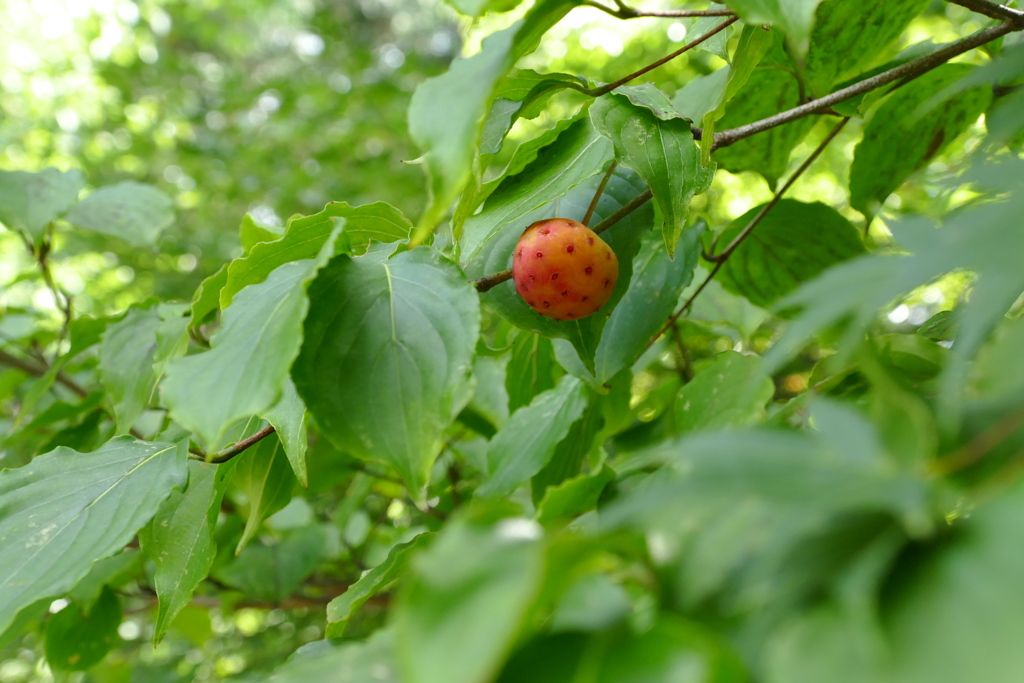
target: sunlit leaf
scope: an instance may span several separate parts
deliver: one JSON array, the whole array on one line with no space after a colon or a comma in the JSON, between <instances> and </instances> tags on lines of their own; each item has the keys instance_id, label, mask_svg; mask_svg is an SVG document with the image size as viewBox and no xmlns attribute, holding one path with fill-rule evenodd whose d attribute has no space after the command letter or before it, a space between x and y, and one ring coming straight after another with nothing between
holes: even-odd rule
<instances>
[{"instance_id":1,"label":"sunlit leaf","mask_svg":"<svg viewBox=\"0 0 1024 683\"><path fill-rule=\"evenodd\" d=\"M85 183L84 177L78 169L62 172L55 168L46 168L37 173L0 170L0 221L10 229L24 232L37 242L42 238L45 227L74 204Z\"/></svg>"},{"instance_id":2,"label":"sunlit leaf","mask_svg":"<svg viewBox=\"0 0 1024 683\"><path fill-rule=\"evenodd\" d=\"M149 185L129 181L115 185L100 188L69 209L65 218L77 227L118 238L132 245L143 246L154 245L161 231L174 221L173 201L167 194Z\"/></svg>"}]
</instances>

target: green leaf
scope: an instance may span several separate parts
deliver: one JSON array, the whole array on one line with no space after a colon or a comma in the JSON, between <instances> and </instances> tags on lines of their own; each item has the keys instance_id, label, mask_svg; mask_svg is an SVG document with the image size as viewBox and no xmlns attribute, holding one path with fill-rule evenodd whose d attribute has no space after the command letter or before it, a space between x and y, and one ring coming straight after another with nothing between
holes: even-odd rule
<instances>
[{"instance_id":1,"label":"green leaf","mask_svg":"<svg viewBox=\"0 0 1024 683\"><path fill-rule=\"evenodd\" d=\"M676 401L676 426L682 432L750 426L763 420L766 414L765 406L774 394L774 384L764 371L760 356L745 356L733 351L727 351L717 356L713 362L701 371L681 389Z\"/></svg>"},{"instance_id":2,"label":"green leaf","mask_svg":"<svg viewBox=\"0 0 1024 683\"><path fill-rule=\"evenodd\" d=\"M587 87L586 81L577 76L561 73L542 74L529 69L514 69L497 83L493 96L494 100L485 123L481 137L480 150L482 154L495 154L500 150L503 140L518 118L534 119L544 111L544 106L550 97L560 90L567 88L579 89Z\"/></svg>"},{"instance_id":3,"label":"green leaf","mask_svg":"<svg viewBox=\"0 0 1024 683\"><path fill-rule=\"evenodd\" d=\"M173 487L185 485L187 444L148 443L126 436L113 439L97 451L82 454L63 447L38 457L24 467L0 471L0 508L5 512L0 521L0 556L11 558L0 570L0 633L6 628L18 611L42 598L62 596L87 574L91 563L115 553L130 541L138 529L150 520Z\"/></svg>"},{"instance_id":4,"label":"green leaf","mask_svg":"<svg viewBox=\"0 0 1024 683\"><path fill-rule=\"evenodd\" d=\"M745 297L755 305L767 307L831 266L863 254L865 250L857 229L845 218L830 206L818 202L810 204L791 199L782 199L767 214L721 268L718 279L727 290ZM726 248L764 207L759 205L733 221L718 240L719 251Z\"/></svg>"},{"instance_id":5,"label":"green leaf","mask_svg":"<svg viewBox=\"0 0 1024 683\"><path fill-rule=\"evenodd\" d=\"M518 175L506 177L488 199L483 210L466 220L461 243L461 259L472 262L477 259L483 248L506 228L514 225L519 235L529 224L524 219L532 212L599 173L611 158L612 147L606 138L600 136L587 119L580 119L559 134L555 141L537 152L536 159Z\"/></svg>"},{"instance_id":6,"label":"green leaf","mask_svg":"<svg viewBox=\"0 0 1024 683\"><path fill-rule=\"evenodd\" d=\"M568 0L542 0L529 11L525 18L485 39L479 53L454 60L446 73L426 80L415 91L409 109L409 132L418 145L425 151L424 160L429 179L430 200L416 228L421 232L431 232L468 179L483 125L496 85L521 56L533 50L542 35L571 9L573 3Z\"/></svg>"},{"instance_id":7,"label":"green leaf","mask_svg":"<svg viewBox=\"0 0 1024 683\"><path fill-rule=\"evenodd\" d=\"M802 55L807 51L815 16L815 11L822 0L728 0L728 6L735 11L748 23L768 23L776 25L785 33L788 40L798 54Z\"/></svg>"},{"instance_id":8,"label":"green leaf","mask_svg":"<svg viewBox=\"0 0 1024 683\"><path fill-rule=\"evenodd\" d=\"M116 433L123 434L128 432L148 405L156 380L153 364L157 341L157 328L162 324L156 308L144 309L132 308L122 320L107 327L102 338L99 367L100 377L110 399L116 419Z\"/></svg>"},{"instance_id":9,"label":"green leaf","mask_svg":"<svg viewBox=\"0 0 1024 683\"><path fill-rule=\"evenodd\" d=\"M9 228L27 234L36 242L40 242L46 226L66 211L76 200L85 183L84 177L78 169L62 172L55 168L46 168L37 173L0 170L0 221Z\"/></svg>"},{"instance_id":10,"label":"green leaf","mask_svg":"<svg viewBox=\"0 0 1024 683\"><path fill-rule=\"evenodd\" d=\"M159 604L153 637L154 646L160 643L171 623L184 607L191 602L194 590L206 578L217 552L212 535L223 491L223 479L228 468L217 465L189 461L189 484L184 493L175 492L167 499L151 522L139 532L140 547L156 567L154 582Z\"/></svg>"},{"instance_id":11,"label":"green leaf","mask_svg":"<svg viewBox=\"0 0 1024 683\"><path fill-rule=\"evenodd\" d=\"M360 458L382 462L394 468L403 477L415 498L420 499L431 466L442 447L445 429L454 417L454 397L470 371L480 324L478 299L475 291L455 265L430 248L420 248L398 254L386 260L377 255L354 258L339 256L332 260L310 288L311 309L305 324L305 342L291 372L296 388L325 435L340 448Z\"/></svg>"},{"instance_id":12,"label":"green leaf","mask_svg":"<svg viewBox=\"0 0 1024 683\"><path fill-rule=\"evenodd\" d=\"M332 600L327 607L327 618L329 634L333 637L341 637L348 622L359 607L372 597L384 590L406 573L414 553L425 546L432 538L432 534L420 534L409 542L397 544L390 550L386 559L380 564L366 572L341 595Z\"/></svg>"},{"instance_id":13,"label":"green leaf","mask_svg":"<svg viewBox=\"0 0 1024 683\"><path fill-rule=\"evenodd\" d=\"M111 589L105 588L97 601L87 613L82 613L76 603L70 603L47 621L45 644L46 662L52 669L60 671L85 671L100 662L119 640L118 631L122 616L120 600Z\"/></svg>"},{"instance_id":14,"label":"green leaf","mask_svg":"<svg viewBox=\"0 0 1024 683\"><path fill-rule=\"evenodd\" d=\"M231 478L232 483L245 493L248 503L248 515L243 533L236 547L235 554L239 555L259 529L264 520L287 505L292 499L293 480L288 461L277 435L273 433L234 459L237 463Z\"/></svg>"},{"instance_id":15,"label":"green leaf","mask_svg":"<svg viewBox=\"0 0 1024 683\"><path fill-rule=\"evenodd\" d=\"M851 205L869 217L875 215L887 197L901 185L908 176L941 151L978 119L990 103L991 91L987 88L973 88L935 105L929 104L936 93L972 72L975 67L964 64L946 64L929 72L896 91L877 111L865 129L863 139L856 149L850 177Z\"/></svg>"},{"instance_id":16,"label":"green leaf","mask_svg":"<svg viewBox=\"0 0 1024 683\"><path fill-rule=\"evenodd\" d=\"M729 79L730 67L726 66L704 76L698 76L689 80L672 98L672 104L681 115L693 122L702 121L707 113L715 110L724 97L725 90Z\"/></svg>"},{"instance_id":17,"label":"green leaf","mask_svg":"<svg viewBox=\"0 0 1024 683\"><path fill-rule=\"evenodd\" d=\"M283 237L285 232L283 228L262 222L251 214L247 213L243 218L239 231L240 242L244 253L248 253L256 244L275 241Z\"/></svg>"},{"instance_id":18,"label":"green leaf","mask_svg":"<svg viewBox=\"0 0 1024 683\"><path fill-rule=\"evenodd\" d=\"M556 366L551 341L537 334L525 331L521 331L513 342L512 353L506 372L506 389L509 398L508 409L510 413L527 404L537 395L554 387L555 383L554 370Z\"/></svg>"},{"instance_id":19,"label":"green leaf","mask_svg":"<svg viewBox=\"0 0 1024 683\"><path fill-rule=\"evenodd\" d=\"M404 683L472 683L492 679L511 647L523 621L541 586L543 577L544 547L540 539L541 529L535 522L520 518L504 519L490 528L460 521L449 525L425 552L419 553L413 560L413 573L405 584L393 614L399 666Z\"/></svg>"},{"instance_id":20,"label":"green leaf","mask_svg":"<svg viewBox=\"0 0 1024 683\"><path fill-rule=\"evenodd\" d=\"M131 181L100 188L68 210L65 219L77 227L117 238L136 246L151 246L155 244L161 231L174 221L173 200L163 192L151 186Z\"/></svg>"},{"instance_id":21,"label":"green leaf","mask_svg":"<svg viewBox=\"0 0 1024 683\"><path fill-rule=\"evenodd\" d=\"M698 224L683 231L678 237L674 260L662 247L662 237L653 231L643 235L639 252L633 260L633 273L627 290L608 318L595 353L594 376L597 383L605 384L621 370L632 365L648 346L652 337L658 332L675 310L681 293L691 280L700 254L699 240L704 228L703 224Z\"/></svg>"},{"instance_id":22,"label":"green leaf","mask_svg":"<svg viewBox=\"0 0 1024 683\"><path fill-rule=\"evenodd\" d=\"M265 419L275 428L292 469L299 482L304 488L308 487L308 478L306 462L306 455L308 443L305 419L306 410L304 404L298 395L291 377L287 376L285 380L281 398L274 406L260 416Z\"/></svg>"},{"instance_id":23,"label":"green leaf","mask_svg":"<svg viewBox=\"0 0 1024 683\"><path fill-rule=\"evenodd\" d=\"M191 304L191 315L189 323L189 328L197 328L205 322L209 316L220 309L220 293L227 282L229 264L224 264L213 275L209 276L202 281L193 296Z\"/></svg>"},{"instance_id":24,"label":"green leaf","mask_svg":"<svg viewBox=\"0 0 1024 683\"><path fill-rule=\"evenodd\" d=\"M555 388L538 395L529 405L516 411L505 425L491 441L488 452L489 477L477 491L477 495L487 497L499 497L506 496L541 470L550 459L557 445L567 434L570 428L581 416L586 405L586 395L584 387L576 378L565 375Z\"/></svg>"},{"instance_id":25,"label":"green leaf","mask_svg":"<svg viewBox=\"0 0 1024 683\"><path fill-rule=\"evenodd\" d=\"M614 144L616 158L619 163L636 171L650 187L664 222L661 227L666 247L671 257L686 222L688 205L692 197L707 190L714 178L714 169L702 167L699 151L693 139L689 123L681 118L662 118L667 114L656 112L645 106L638 106L620 91L629 90L627 86L618 91L598 99L590 109L590 115L595 127ZM665 97L665 104L675 111Z\"/></svg>"},{"instance_id":26,"label":"green leaf","mask_svg":"<svg viewBox=\"0 0 1024 683\"><path fill-rule=\"evenodd\" d=\"M392 630L377 630L367 641L350 641L324 640L307 644L300 648L266 679L270 683L400 683L394 661Z\"/></svg>"},{"instance_id":27,"label":"green leaf","mask_svg":"<svg viewBox=\"0 0 1024 683\"><path fill-rule=\"evenodd\" d=\"M88 574L76 584L73 590L66 597L77 604L82 611L89 612L100 596L105 586L115 588L133 579L141 563L143 553L127 549L119 554L94 562Z\"/></svg>"},{"instance_id":28,"label":"green leaf","mask_svg":"<svg viewBox=\"0 0 1024 683\"><path fill-rule=\"evenodd\" d=\"M602 492L615 477L615 472L607 466L603 466L596 474L581 475L548 488L538 507L537 519L541 524L550 525L560 522L566 522L595 507Z\"/></svg>"},{"instance_id":29,"label":"green leaf","mask_svg":"<svg viewBox=\"0 0 1024 683\"><path fill-rule=\"evenodd\" d=\"M252 285L240 292L224 314L221 329L212 337L210 350L169 362L162 388L163 400L175 420L194 432L207 450L220 447L229 426L238 419L267 411L280 400L289 368L299 349L302 338L301 324L308 308L306 286L334 250L329 241L324 245L317 259L287 263L275 269L264 282Z\"/></svg>"},{"instance_id":30,"label":"green leaf","mask_svg":"<svg viewBox=\"0 0 1024 683\"><path fill-rule=\"evenodd\" d=\"M241 591L248 597L259 600L280 601L294 593L308 576L312 573L323 556L327 537L323 526L308 526L292 530L282 541L270 546L257 543L248 545L237 558L227 566L215 571L215 576L224 583Z\"/></svg>"},{"instance_id":31,"label":"green leaf","mask_svg":"<svg viewBox=\"0 0 1024 683\"><path fill-rule=\"evenodd\" d=\"M490 12L507 12L519 5L522 0L446 0L447 3L463 14L472 17L477 17Z\"/></svg>"},{"instance_id":32,"label":"green leaf","mask_svg":"<svg viewBox=\"0 0 1024 683\"><path fill-rule=\"evenodd\" d=\"M936 341L951 341L955 339L959 328L959 321L955 311L949 310L938 312L922 324L917 330L917 334Z\"/></svg>"}]
</instances>

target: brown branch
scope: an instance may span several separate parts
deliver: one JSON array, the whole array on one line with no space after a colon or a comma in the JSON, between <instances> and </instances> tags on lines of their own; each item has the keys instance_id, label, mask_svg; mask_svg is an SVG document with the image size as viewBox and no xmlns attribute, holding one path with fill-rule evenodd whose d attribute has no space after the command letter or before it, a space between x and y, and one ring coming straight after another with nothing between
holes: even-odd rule
<instances>
[{"instance_id":1,"label":"brown branch","mask_svg":"<svg viewBox=\"0 0 1024 683\"><path fill-rule=\"evenodd\" d=\"M994 19L1016 23L1019 28L1024 28L1024 12L1019 11L987 0L946 0L949 2L966 8L970 10Z\"/></svg>"},{"instance_id":2,"label":"brown branch","mask_svg":"<svg viewBox=\"0 0 1024 683\"><path fill-rule=\"evenodd\" d=\"M736 16L734 11L727 9L689 10L664 10L646 11L633 9L620 2L616 2L617 10L591 0L588 0L582 4L601 10L619 19L626 19L646 17L661 18L678 18L730 16Z\"/></svg>"},{"instance_id":3,"label":"brown branch","mask_svg":"<svg viewBox=\"0 0 1024 683\"><path fill-rule=\"evenodd\" d=\"M49 371L49 367L40 362L20 359L0 349L0 364L6 365L22 371L30 375L38 378L43 376ZM89 393L86 389L62 372L58 372L55 378L55 381L66 387L80 398L88 397Z\"/></svg>"},{"instance_id":4,"label":"brown branch","mask_svg":"<svg viewBox=\"0 0 1024 683\"><path fill-rule=\"evenodd\" d=\"M700 36L678 50L663 58L638 70L619 80L601 87L592 89L579 88L580 92L595 97L600 97L627 83L672 60L707 40L737 21L738 16L733 16L707 33Z\"/></svg>"},{"instance_id":5,"label":"brown branch","mask_svg":"<svg viewBox=\"0 0 1024 683\"><path fill-rule=\"evenodd\" d=\"M742 139L812 114L819 113L834 105L901 79L911 80L949 61L950 59L1014 31L1024 28L1013 23L1007 22L977 32L955 43L924 57L903 64L825 96L755 122L716 133L714 139L713 150L728 146Z\"/></svg>"},{"instance_id":6,"label":"brown branch","mask_svg":"<svg viewBox=\"0 0 1024 683\"><path fill-rule=\"evenodd\" d=\"M231 446L222 450L210 453L197 446L190 446L189 451L191 459L200 460L209 463L220 464L228 461L276 431L272 425L269 425L251 436L238 442Z\"/></svg>"}]
</instances>

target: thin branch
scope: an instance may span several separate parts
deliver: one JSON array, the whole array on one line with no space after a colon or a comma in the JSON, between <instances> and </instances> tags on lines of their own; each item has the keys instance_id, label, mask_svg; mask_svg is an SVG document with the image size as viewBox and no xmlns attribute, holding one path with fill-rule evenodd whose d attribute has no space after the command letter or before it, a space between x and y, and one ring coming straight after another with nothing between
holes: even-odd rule
<instances>
[{"instance_id":1,"label":"thin branch","mask_svg":"<svg viewBox=\"0 0 1024 683\"><path fill-rule=\"evenodd\" d=\"M269 425L251 436L238 442L231 446L222 450L210 453L197 446L190 446L189 451L190 456L193 459L215 464L220 464L228 461L268 436L274 433L276 429L271 425Z\"/></svg>"},{"instance_id":2,"label":"thin branch","mask_svg":"<svg viewBox=\"0 0 1024 683\"><path fill-rule=\"evenodd\" d=\"M987 0L946 0L949 2L966 8L977 13L987 16L994 19L1016 23L1019 28L1024 28L1024 12L1019 11Z\"/></svg>"},{"instance_id":3,"label":"thin branch","mask_svg":"<svg viewBox=\"0 0 1024 683\"><path fill-rule=\"evenodd\" d=\"M1009 414L956 450L932 463L931 471L940 475L947 475L953 472L961 470L977 462L995 448L1002 443L1024 425L1024 409Z\"/></svg>"},{"instance_id":4,"label":"thin branch","mask_svg":"<svg viewBox=\"0 0 1024 683\"><path fill-rule=\"evenodd\" d=\"M710 262L716 263L726 260L757 226L767 213L776 205L795 182L820 155L828 145L838 134L849 121L850 117L844 117L808 157L773 197L750 222L720 254L713 253L718 241L723 232L716 236L711 246L711 253L704 253L703 257Z\"/></svg>"},{"instance_id":5,"label":"thin branch","mask_svg":"<svg viewBox=\"0 0 1024 683\"><path fill-rule=\"evenodd\" d=\"M738 21L738 17L732 16L721 24L687 44L678 50L659 60L619 80L601 87L592 89L586 88L577 88L582 92L593 97L599 97L610 92L623 85L674 59L712 37L732 24Z\"/></svg>"},{"instance_id":6,"label":"thin branch","mask_svg":"<svg viewBox=\"0 0 1024 683\"><path fill-rule=\"evenodd\" d=\"M776 192L773 198L750 222L744 229L723 252L710 260L715 263L714 267L697 289L677 311L673 314L662 328L651 337L646 348L650 348L661 335L667 330L674 327L676 320L691 307L696 298L711 282L723 266L729 257L765 216L771 208L775 206L785 193L823 151L850 119L845 117L826 137L780 189Z\"/></svg>"},{"instance_id":7,"label":"thin branch","mask_svg":"<svg viewBox=\"0 0 1024 683\"><path fill-rule=\"evenodd\" d=\"M819 113L834 105L901 79L912 79L925 73L970 50L1024 27L1007 22L977 32L955 43L924 57L903 64L825 96L755 122L716 133L714 139L713 150L728 146L742 139L812 114Z\"/></svg>"},{"instance_id":8,"label":"thin branch","mask_svg":"<svg viewBox=\"0 0 1024 683\"><path fill-rule=\"evenodd\" d=\"M591 202L581 222L583 225L588 226L595 210L608 182L617 166L617 162L613 160L595 192Z\"/></svg>"},{"instance_id":9,"label":"thin branch","mask_svg":"<svg viewBox=\"0 0 1024 683\"><path fill-rule=\"evenodd\" d=\"M64 320L58 340L58 347L67 335L73 315L71 296L57 285L49 266L49 258L52 242L52 223L50 223L47 230L47 235L37 251L30 247L33 255L36 259L45 283L51 292L56 306L61 310Z\"/></svg>"},{"instance_id":10,"label":"thin branch","mask_svg":"<svg viewBox=\"0 0 1024 683\"><path fill-rule=\"evenodd\" d=\"M666 10L644 11L631 8L616 0L617 9L613 9L592 0L587 0L583 4L600 10L620 19L627 19L644 17L667 18L711 17L722 16L736 16L733 11L726 9L688 10Z\"/></svg>"},{"instance_id":11,"label":"thin branch","mask_svg":"<svg viewBox=\"0 0 1024 683\"><path fill-rule=\"evenodd\" d=\"M30 375L38 378L43 376L49 371L49 367L40 362L36 362L20 359L0 349L0 364L6 365L20 370ZM89 393L86 389L62 372L58 372L55 378L56 382L64 386L75 394L80 398L88 397Z\"/></svg>"}]
</instances>

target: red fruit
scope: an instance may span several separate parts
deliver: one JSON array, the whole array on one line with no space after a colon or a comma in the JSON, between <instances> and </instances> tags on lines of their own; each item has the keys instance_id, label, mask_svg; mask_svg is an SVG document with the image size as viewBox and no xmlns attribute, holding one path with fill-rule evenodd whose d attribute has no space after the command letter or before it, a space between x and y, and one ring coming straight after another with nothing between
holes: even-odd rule
<instances>
[{"instance_id":1,"label":"red fruit","mask_svg":"<svg viewBox=\"0 0 1024 683\"><path fill-rule=\"evenodd\" d=\"M570 219L552 218L533 223L524 231L515 248L513 260L513 278L517 292L529 306L543 316L557 320L574 320L588 316L598 311L610 298L618 278L618 260L611 248L594 232L582 224Z\"/></svg>"}]
</instances>

